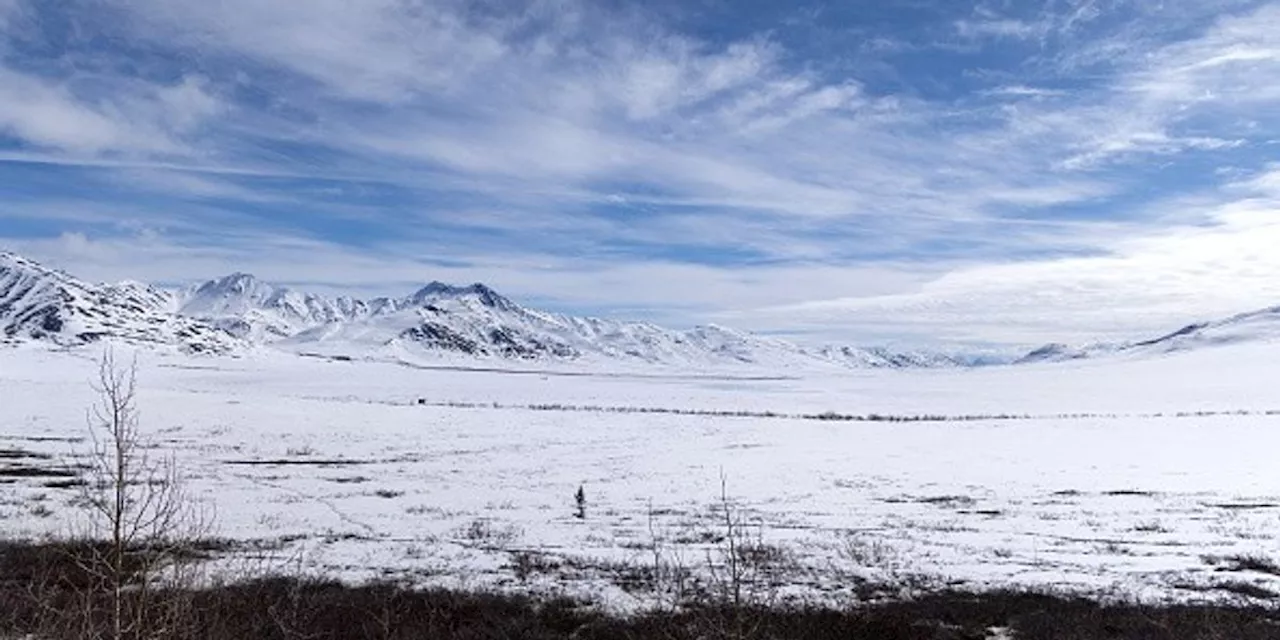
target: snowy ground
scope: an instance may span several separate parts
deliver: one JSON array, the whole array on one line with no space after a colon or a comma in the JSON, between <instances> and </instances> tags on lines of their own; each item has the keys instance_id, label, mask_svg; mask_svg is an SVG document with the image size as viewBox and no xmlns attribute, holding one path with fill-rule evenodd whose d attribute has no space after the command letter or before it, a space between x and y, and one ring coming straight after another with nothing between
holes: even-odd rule
<instances>
[{"instance_id":1,"label":"snowy ground","mask_svg":"<svg viewBox=\"0 0 1280 640\"><path fill-rule=\"evenodd\" d=\"M144 428L176 453L195 493L215 508L219 536L271 544L310 570L353 577L398 576L421 582L585 592L619 607L633 606L653 596L619 586L623 565L652 565L655 540L665 561L698 569L719 556L721 477L751 539L777 549L789 595L844 594L859 576L916 584L1053 584L1107 594L1185 598L1212 596L1214 584L1280 586L1266 571L1228 571L1231 556L1280 557L1280 414L1275 383L1280 344L1210 349L1168 357L957 371L886 371L769 375L765 372L636 375L565 370L479 371L323 360L268 353L237 359L197 359L144 353L139 364ZM93 351L59 352L25 347L0 349L0 535L11 537L63 531L75 513L56 477L27 477L20 468L58 468L85 450L85 409L92 401ZM716 411L967 416L1016 413L1030 418L901 423L529 409L548 404ZM582 485L588 500L586 519L575 519L573 494Z\"/></svg>"}]
</instances>

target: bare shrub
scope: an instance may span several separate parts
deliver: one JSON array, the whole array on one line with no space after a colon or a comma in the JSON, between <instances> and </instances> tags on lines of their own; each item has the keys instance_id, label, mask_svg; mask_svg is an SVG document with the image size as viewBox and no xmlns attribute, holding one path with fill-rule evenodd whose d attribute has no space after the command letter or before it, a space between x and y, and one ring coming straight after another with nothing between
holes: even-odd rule
<instances>
[{"instance_id":1,"label":"bare shrub","mask_svg":"<svg viewBox=\"0 0 1280 640\"><path fill-rule=\"evenodd\" d=\"M469 545L484 549L504 549L510 546L519 539L523 532L520 528L514 525L504 525L485 518L477 518L466 524L461 526L454 530L453 537L460 541L464 541Z\"/></svg>"},{"instance_id":2,"label":"bare shrub","mask_svg":"<svg viewBox=\"0 0 1280 640\"><path fill-rule=\"evenodd\" d=\"M55 547L63 556L59 562L48 561L45 574L32 579L30 593L45 612L40 627L57 637L127 639L171 636L189 618L190 590L197 582L197 566L209 550L201 543L209 529L207 516L185 491L179 469L173 455L155 455L157 448L141 429L137 401L137 361L122 365L108 349L98 362L97 378L92 386L99 399L87 412L87 429L91 443L75 502L85 516L73 524L72 539Z\"/></svg>"},{"instance_id":3,"label":"bare shrub","mask_svg":"<svg viewBox=\"0 0 1280 640\"><path fill-rule=\"evenodd\" d=\"M701 598L686 603L691 613L698 617L697 625L712 637L730 640L745 640L761 636L764 619L760 613L777 604L778 585L781 581L778 571L789 557L785 550L764 542L764 526L762 522L750 523L746 512L729 497L727 478L721 473L721 496L714 510L718 518L716 535L706 537L716 541L706 552L706 572L710 583L697 594Z\"/></svg>"},{"instance_id":4,"label":"bare shrub","mask_svg":"<svg viewBox=\"0 0 1280 640\"><path fill-rule=\"evenodd\" d=\"M879 569L891 574L897 573L902 567L902 560L897 552L891 545L876 537L858 533L850 532L843 537L843 542L839 550L840 556L855 566L871 569Z\"/></svg>"},{"instance_id":5,"label":"bare shrub","mask_svg":"<svg viewBox=\"0 0 1280 640\"><path fill-rule=\"evenodd\" d=\"M683 555L678 547L668 544L667 536L660 534L656 522L657 513L650 501L647 511L647 525L650 541L649 545L650 557L649 571L653 578L651 585L660 610L673 611L690 598L692 582L692 574L684 561Z\"/></svg>"},{"instance_id":6,"label":"bare shrub","mask_svg":"<svg viewBox=\"0 0 1280 640\"><path fill-rule=\"evenodd\" d=\"M522 584L526 584L534 577L540 575L551 575L561 568L561 563L553 557L541 552L526 550L510 551L510 566L516 578Z\"/></svg>"}]
</instances>

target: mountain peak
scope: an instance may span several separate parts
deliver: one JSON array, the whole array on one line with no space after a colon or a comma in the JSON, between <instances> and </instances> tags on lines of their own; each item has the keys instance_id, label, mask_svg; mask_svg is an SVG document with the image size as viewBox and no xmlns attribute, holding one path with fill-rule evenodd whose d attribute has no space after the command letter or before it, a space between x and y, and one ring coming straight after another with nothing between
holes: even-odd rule
<instances>
[{"instance_id":1,"label":"mountain peak","mask_svg":"<svg viewBox=\"0 0 1280 640\"><path fill-rule=\"evenodd\" d=\"M465 286L457 286L437 281L432 281L413 294L410 298L411 303L417 305L434 302L446 298L458 298L473 296L484 306L501 309L513 309L517 306L511 301L484 284L478 282Z\"/></svg>"},{"instance_id":2,"label":"mountain peak","mask_svg":"<svg viewBox=\"0 0 1280 640\"><path fill-rule=\"evenodd\" d=\"M424 298L430 296L444 294L450 294L456 292L457 288L452 285L438 281L433 280L416 291L411 297L416 298Z\"/></svg>"},{"instance_id":3,"label":"mountain peak","mask_svg":"<svg viewBox=\"0 0 1280 640\"><path fill-rule=\"evenodd\" d=\"M263 284L254 275L242 272L236 272L229 275L214 280L210 280L200 287L200 290L207 291L221 291L239 293L248 293Z\"/></svg>"},{"instance_id":4,"label":"mountain peak","mask_svg":"<svg viewBox=\"0 0 1280 640\"><path fill-rule=\"evenodd\" d=\"M181 300L180 311L183 315L202 318L208 318L242 314L265 303L277 295L277 289L250 274L242 272L236 272L229 275L208 281L186 291Z\"/></svg>"}]
</instances>

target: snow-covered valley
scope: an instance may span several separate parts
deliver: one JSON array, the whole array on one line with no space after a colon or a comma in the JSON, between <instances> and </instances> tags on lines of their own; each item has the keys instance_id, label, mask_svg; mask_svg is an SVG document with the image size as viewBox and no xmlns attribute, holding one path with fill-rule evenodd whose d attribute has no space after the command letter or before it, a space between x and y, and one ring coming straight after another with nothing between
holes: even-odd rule
<instances>
[{"instance_id":1,"label":"snow-covered valley","mask_svg":"<svg viewBox=\"0 0 1280 640\"><path fill-rule=\"evenodd\" d=\"M1275 590L1275 575L1229 571L1232 557L1276 557L1280 524L1279 414L1273 374L1280 343L1255 341L1165 354L1118 355L1070 362L967 369L770 370L737 367L717 370L635 369L550 363L505 369L462 361L415 366L306 357L259 349L237 357L197 357L159 349L139 352L141 421L162 448L174 450L193 492L216 512L217 535L273 547L275 557L301 562L310 570L357 579L392 576L427 583L580 593L622 608L642 605L654 596L620 585L616 567L649 563L654 546L696 570L716 548L722 477L728 498L758 541L785 551L787 594L822 598L855 589L859 577L918 585L1059 585L1095 593L1190 599L1234 594L1214 588L1245 583ZM85 452L85 409L93 402L94 346L65 349L28 342L0 350L0 536L62 533L77 513L58 473ZM736 412L790 416L802 414L969 417L915 422L857 421L726 415ZM574 492L581 486L587 498L586 518L575 518ZM703 412L698 415L638 412L633 409Z\"/></svg>"}]
</instances>

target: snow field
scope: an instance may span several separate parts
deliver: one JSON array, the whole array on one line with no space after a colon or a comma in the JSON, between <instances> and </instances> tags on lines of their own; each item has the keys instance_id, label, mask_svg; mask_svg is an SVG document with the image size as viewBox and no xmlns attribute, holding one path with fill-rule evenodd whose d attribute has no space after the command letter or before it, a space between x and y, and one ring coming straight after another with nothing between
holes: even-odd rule
<instances>
[{"instance_id":1,"label":"snow field","mask_svg":"<svg viewBox=\"0 0 1280 640\"><path fill-rule=\"evenodd\" d=\"M963 371L878 371L765 380L680 376L571 375L416 369L384 363L332 362L266 353L243 359L195 359L144 352L140 358L142 424L162 448L174 450L194 493L215 510L219 536L275 547L276 556L312 571L352 578L395 577L422 583L580 592L622 608L649 603L654 595L619 585L617 566L650 563L655 540L665 560L699 570L719 553L721 480L748 537L785 555L787 595L835 598L856 588L858 577L920 585L1053 585L1104 594L1161 598L1209 598L1224 581L1280 589L1267 572L1224 572L1235 556L1276 556L1280 521L1280 465L1275 464L1280 417L1268 415L1267 350L1221 349L1170 357ZM19 347L0 351L0 450L53 457L0 459L0 468L68 462L84 447L84 410L92 401L93 351L57 352ZM892 423L418 406L418 398L433 402L586 405L765 411L930 414L1011 413L1052 416L1064 413L1108 414L1104 417ZM12 537L63 532L76 513L53 477L6 477L0 475L0 534ZM588 500L586 520L574 518L573 494L582 485ZM1177 412L1237 410L1254 414L1171 417Z\"/></svg>"}]
</instances>

